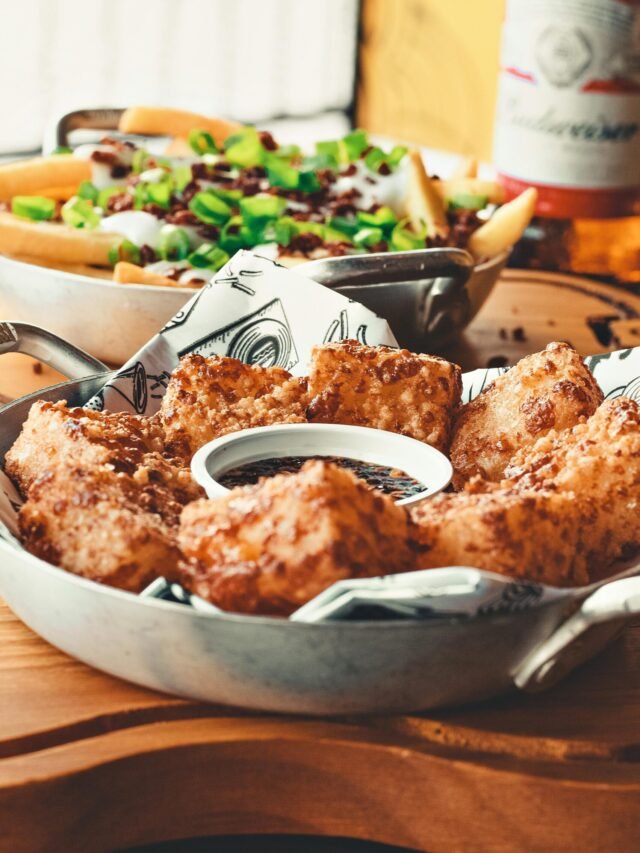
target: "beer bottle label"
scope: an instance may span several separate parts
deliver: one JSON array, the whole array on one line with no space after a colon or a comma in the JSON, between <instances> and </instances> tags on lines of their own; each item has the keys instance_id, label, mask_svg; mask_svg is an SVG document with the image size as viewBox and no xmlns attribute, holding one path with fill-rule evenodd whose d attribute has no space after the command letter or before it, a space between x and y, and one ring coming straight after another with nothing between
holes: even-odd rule
<instances>
[{"instance_id":1,"label":"beer bottle label","mask_svg":"<svg viewBox=\"0 0 640 853\"><path fill-rule=\"evenodd\" d=\"M605 207L615 205L616 197L632 194L640 187L640 15L633 6L614 0L508 0L502 45L494 153L496 166L508 190L516 192L525 184L570 191L563 200L585 201L582 190L596 191L591 200L600 199ZM571 215L571 205L563 204L562 192L541 193L542 212L555 216L554 207L563 208L560 215ZM614 215L620 211L609 210L601 215Z\"/></svg>"}]
</instances>

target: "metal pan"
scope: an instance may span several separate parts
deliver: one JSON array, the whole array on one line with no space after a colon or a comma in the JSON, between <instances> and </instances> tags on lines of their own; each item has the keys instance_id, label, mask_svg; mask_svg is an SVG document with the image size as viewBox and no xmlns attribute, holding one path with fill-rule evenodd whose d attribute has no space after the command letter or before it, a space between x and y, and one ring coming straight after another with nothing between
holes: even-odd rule
<instances>
[{"instance_id":1,"label":"metal pan","mask_svg":"<svg viewBox=\"0 0 640 853\"><path fill-rule=\"evenodd\" d=\"M264 710L314 714L406 712L479 700L515 687L540 690L603 646L640 610L640 578L632 577L609 582L522 612L493 614L469 619L447 618L432 620L296 622L272 618L200 612L188 606L114 590L62 571L0 539L0 593L19 617L47 641L88 664L141 685L185 697ZM43 341L35 329L0 323L0 353L8 350L34 352L76 378L16 401L0 411L0 459L15 440L34 399L62 400L80 406L108 380L109 372L95 374L96 360L74 351L49 336ZM79 377L82 368L95 375Z\"/></svg>"},{"instance_id":2,"label":"metal pan","mask_svg":"<svg viewBox=\"0 0 640 853\"><path fill-rule=\"evenodd\" d=\"M112 365L121 365L150 339L172 318L198 290L191 288L178 288L142 285L123 285L107 280L65 272L16 260L0 255L0 316L44 326L62 338ZM334 283L332 265L341 268L346 277L343 285L331 285L387 319L400 344L414 351L431 351L463 329L475 315L491 291L506 261L504 254L464 272L464 277L452 280L445 275L427 273L420 279L390 282L378 277L377 283L349 284L350 272L342 267L343 257L306 263L298 268L301 274L325 283L325 278ZM467 254L458 250L429 250L448 256ZM394 258L391 253L376 258Z\"/></svg>"}]
</instances>

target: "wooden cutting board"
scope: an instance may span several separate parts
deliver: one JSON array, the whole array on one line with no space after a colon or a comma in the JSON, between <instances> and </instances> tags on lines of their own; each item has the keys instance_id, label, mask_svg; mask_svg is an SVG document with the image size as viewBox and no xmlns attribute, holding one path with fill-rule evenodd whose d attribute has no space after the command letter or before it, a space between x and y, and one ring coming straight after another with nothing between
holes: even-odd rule
<instances>
[{"instance_id":1,"label":"wooden cutting board","mask_svg":"<svg viewBox=\"0 0 640 853\"><path fill-rule=\"evenodd\" d=\"M387 718L310 719L251 713L190 702L138 688L80 664L40 640L0 603L0 852L108 850L168 839L235 833L285 833L351 836L427 851L632 851L640 838L640 626L633 629L549 693L531 697L515 693L473 707ZM469 370L499 356L511 362L555 338L569 339L584 355L633 343L640 328L640 298L607 286L559 277L508 271L462 340L446 352ZM13 395L53 382L50 372L34 373L31 363L17 357L0 358L0 392Z\"/></svg>"}]
</instances>

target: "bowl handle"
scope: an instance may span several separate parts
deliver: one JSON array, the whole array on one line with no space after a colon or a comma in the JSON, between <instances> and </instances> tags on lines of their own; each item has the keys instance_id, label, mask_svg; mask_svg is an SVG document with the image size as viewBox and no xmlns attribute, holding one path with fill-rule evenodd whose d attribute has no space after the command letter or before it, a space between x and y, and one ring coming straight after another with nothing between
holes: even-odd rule
<instances>
[{"instance_id":1,"label":"bowl handle","mask_svg":"<svg viewBox=\"0 0 640 853\"><path fill-rule=\"evenodd\" d=\"M11 352L21 353L34 357L50 366L73 381L110 370L105 364L82 350L72 345L45 329L27 323L1 321L0 326L0 355Z\"/></svg>"},{"instance_id":2,"label":"bowl handle","mask_svg":"<svg viewBox=\"0 0 640 853\"><path fill-rule=\"evenodd\" d=\"M528 692L538 692L551 687L577 666L591 657L612 639L629 623L637 619L640 612L640 577L635 576L620 579L604 584L584 600L577 611L561 624L549 638L533 650L519 666L513 677L516 686Z\"/></svg>"}]
</instances>

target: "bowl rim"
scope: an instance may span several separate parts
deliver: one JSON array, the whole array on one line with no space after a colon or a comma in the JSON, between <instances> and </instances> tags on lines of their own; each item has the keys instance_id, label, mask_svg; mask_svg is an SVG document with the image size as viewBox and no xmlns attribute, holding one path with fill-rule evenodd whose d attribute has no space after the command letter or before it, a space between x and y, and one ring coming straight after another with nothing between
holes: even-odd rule
<instances>
[{"instance_id":1,"label":"bowl rim","mask_svg":"<svg viewBox=\"0 0 640 853\"><path fill-rule=\"evenodd\" d=\"M191 471L196 482L203 487L209 498L223 497L231 492L215 478L231 468L270 458L283 458L289 456L340 456L399 469L426 487L416 494L394 501L397 506L410 506L434 496L448 486L453 475L453 468L447 456L433 446L408 436L384 430L348 424L292 423L250 428L230 433L207 443L194 454L191 461ZM309 446L310 441L318 448L314 453Z\"/></svg>"},{"instance_id":2,"label":"bowl rim","mask_svg":"<svg viewBox=\"0 0 640 853\"><path fill-rule=\"evenodd\" d=\"M107 279L90 276L33 263L15 258L0 252L0 263L28 270L35 270L43 276L61 276L77 284L81 283L87 286L94 286L110 290L119 289L125 292L175 294L185 294L185 301L203 288L185 287L172 287L159 285L139 284L123 284ZM510 249L474 265L470 276L488 271L503 264L510 252ZM302 272L306 261L297 266L294 270ZM307 260L312 263L312 258Z\"/></svg>"}]
</instances>

